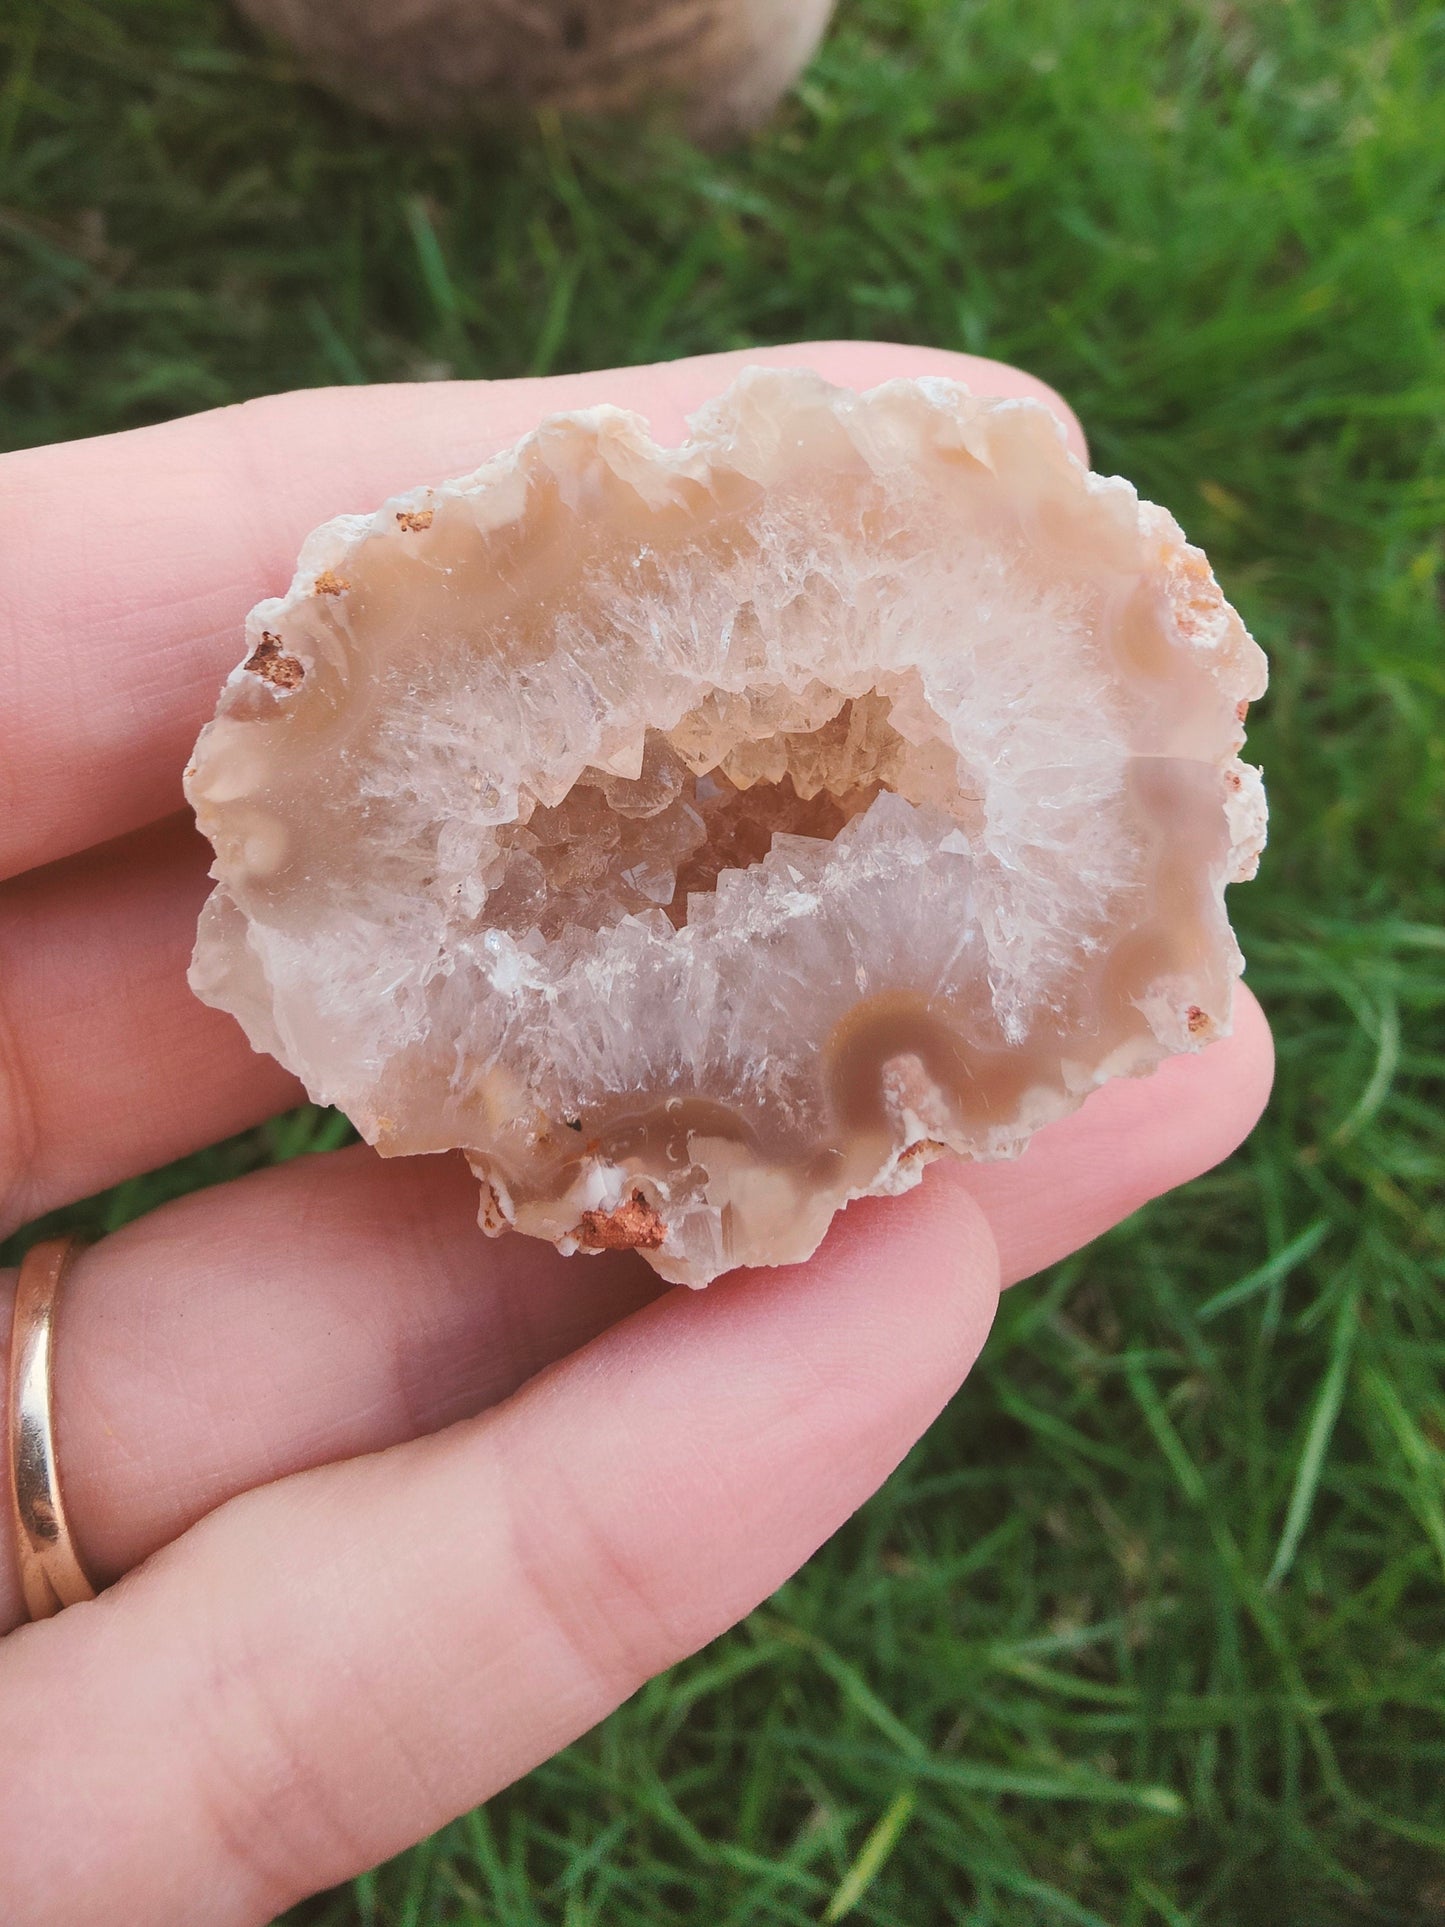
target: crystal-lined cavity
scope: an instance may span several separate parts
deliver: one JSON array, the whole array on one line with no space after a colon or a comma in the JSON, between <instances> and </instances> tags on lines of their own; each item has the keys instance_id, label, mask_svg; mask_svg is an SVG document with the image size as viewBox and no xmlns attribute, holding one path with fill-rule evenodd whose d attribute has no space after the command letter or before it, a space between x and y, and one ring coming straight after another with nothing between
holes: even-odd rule
<instances>
[{"instance_id":1,"label":"crystal-lined cavity","mask_svg":"<svg viewBox=\"0 0 1445 1927\"><path fill-rule=\"evenodd\" d=\"M1263 659L1170 515L1078 464L1040 404L974 397L948 381L894 382L861 397L803 373L752 370L695 420L690 443L664 451L637 418L606 408L553 419L475 475L328 525L309 540L289 596L252 612L246 650L187 771L188 792L217 858L191 981L386 1153L463 1148L482 1181L484 1225L521 1227L570 1249L636 1248L664 1277L702 1284L727 1266L804 1257L848 1198L906 1187L932 1155L1008 1156L1109 1076L1138 1073L1225 1032L1240 959L1222 907L1225 883L1253 873L1265 825L1258 774L1239 760L1245 706L1264 688Z\"/></svg>"}]
</instances>

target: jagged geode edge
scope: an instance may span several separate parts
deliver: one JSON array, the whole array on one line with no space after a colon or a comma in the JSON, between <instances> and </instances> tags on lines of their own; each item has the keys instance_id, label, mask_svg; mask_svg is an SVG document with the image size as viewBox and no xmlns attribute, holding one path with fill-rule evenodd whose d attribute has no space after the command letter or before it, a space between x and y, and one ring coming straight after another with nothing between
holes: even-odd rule
<instances>
[{"instance_id":1,"label":"jagged geode edge","mask_svg":"<svg viewBox=\"0 0 1445 1927\"><path fill-rule=\"evenodd\" d=\"M1169 512L1141 500L1124 478L1094 475L1068 450L1060 423L1042 404L1026 398L974 398L963 384L936 377L891 381L857 396L808 376L832 395L840 416L858 416L873 403L922 393L935 407L953 408L966 398L987 415L1020 411L1046 423L1087 494L1125 497L1142 531L1164 541L1174 554L1174 578L1168 585L1182 640L1191 643L1218 682L1237 681L1241 708L1239 742L1218 766L1226 781L1225 812L1230 844L1228 866L1214 882L1221 903L1225 884L1252 876L1265 840L1266 813L1260 772L1240 760L1244 707L1264 690L1263 658L1218 592L1203 553L1188 543ZM517 512L507 487L520 481L526 452L539 436L565 425L625 443L637 460L670 475L704 472L726 411L751 389L808 373L768 368L743 371L726 394L689 417L690 439L674 450L656 444L641 416L607 405L556 415L464 477L394 495L371 514L337 516L306 538L288 592L257 604L246 620L246 649L226 687L245 677L264 643L330 575L342 575L357 545L374 537L395 538L397 525L413 517L422 528L444 501L492 496L499 526ZM483 1186L482 1226L494 1234L511 1226L551 1239L562 1251L606 1248L615 1241L637 1247L663 1277L691 1283L707 1282L667 1253L668 1199L655 1179L594 1159L560 1198L517 1206L483 1153L467 1153ZM799 1187L795 1238L787 1251L740 1252L729 1262L787 1262L810 1255L837 1209L858 1196L895 1194L918 1182L926 1163L950 1150L974 1156L936 1133L936 1123L920 1119L866 1183L829 1190ZM1013 1156L1036 1130L1076 1109L1090 1091L1117 1075L1144 1075L1170 1054L1197 1049L1229 1029L1228 1013L1218 1014L1206 1036L1181 1029L1177 1011L1150 1018L1156 1046L1127 1063L1105 1063L1082 1087L1046 1095L987 1156ZM270 986L254 981L237 1002L203 961L199 944L191 980L199 995L236 1013L254 1044L304 1076L272 1025L257 1021ZM207 908L212 917L226 914L223 883ZM355 1118L365 1137L384 1137L372 1119ZM612 1239L608 1222L631 1234ZM1235 946L1234 973L1243 968ZM302 650L300 667L312 666Z\"/></svg>"}]
</instances>

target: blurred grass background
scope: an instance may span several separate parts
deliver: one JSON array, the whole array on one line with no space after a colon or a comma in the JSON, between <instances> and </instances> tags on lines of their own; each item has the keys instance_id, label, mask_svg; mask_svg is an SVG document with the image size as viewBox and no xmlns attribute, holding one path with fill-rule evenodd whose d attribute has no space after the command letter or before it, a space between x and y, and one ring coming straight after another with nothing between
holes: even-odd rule
<instances>
[{"instance_id":1,"label":"blurred grass background","mask_svg":"<svg viewBox=\"0 0 1445 1927\"><path fill-rule=\"evenodd\" d=\"M1250 722L1275 807L1271 852L1234 911L1280 1042L1280 1087L1263 1126L1228 1165L1010 1297L973 1382L877 1499L762 1611L511 1792L376 1874L297 1910L298 1927L466 1921L480 1927L828 1922L1318 1927L1445 1922L1445 1317L1442 1312L1445 1032L1445 665L1440 624L1445 488L1445 12L1403 0L847 0L823 52L774 126L737 151L707 157L675 138L541 123L510 136L416 140L384 134L315 93L215 0L12 0L0 17L0 438L7 447L106 431L293 385L563 370L830 333L929 342L1025 362L1076 403L1103 469L1125 471L1202 541L1273 660L1273 693ZM86 1205L84 1219L111 1226L190 1186L340 1139L345 1121L307 1111Z\"/></svg>"}]
</instances>

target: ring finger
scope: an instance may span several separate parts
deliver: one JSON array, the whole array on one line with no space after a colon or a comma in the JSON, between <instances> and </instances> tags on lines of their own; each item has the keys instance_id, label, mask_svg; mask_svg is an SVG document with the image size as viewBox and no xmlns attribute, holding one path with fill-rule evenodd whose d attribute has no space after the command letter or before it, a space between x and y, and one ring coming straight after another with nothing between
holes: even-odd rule
<instances>
[{"instance_id":1,"label":"ring finger","mask_svg":"<svg viewBox=\"0 0 1445 1927\"><path fill-rule=\"evenodd\" d=\"M418 1158L386 1163L360 1148L302 1160L167 1205L79 1257L66 1283L58 1337L55 1401L69 1512L81 1552L100 1582L129 1569L233 1494L288 1473L424 1435L496 1403L549 1362L572 1351L659 1292L657 1279L630 1255L567 1260L530 1238L488 1242L475 1226L476 1187L458 1158ZM1151 1079L1116 1083L1095 1094L1077 1116L1047 1130L1014 1166L939 1167L927 1178L931 1192L968 1191L987 1216L1006 1283L1050 1263L1156 1194L1212 1165L1249 1131L1269 1089L1269 1035L1254 1000L1241 991L1235 1035L1195 1057L1172 1060ZM0 1632L20 1617L18 1580L7 1541L0 1553ZM7 1339L9 1292L0 1276L0 1357ZM878 1208L865 1202L849 1209L850 1225Z\"/></svg>"},{"instance_id":2,"label":"ring finger","mask_svg":"<svg viewBox=\"0 0 1445 1927\"><path fill-rule=\"evenodd\" d=\"M487 1240L476 1225L476 1186L459 1158L419 1158L386 1164L363 1146L280 1166L170 1204L79 1255L68 1269L58 1321L53 1402L69 1520L91 1578L103 1585L135 1565L227 1498L295 1470L351 1457L434 1431L500 1400L550 1360L574 1348L658 1293L656 1276L625 1253L574 1264L531 1239ZM0 1633L24 1617L8 1535L0 1536ZM8 1343L11 1275L0 1274L0 1360Z\"/></svg>"}]
</instances>

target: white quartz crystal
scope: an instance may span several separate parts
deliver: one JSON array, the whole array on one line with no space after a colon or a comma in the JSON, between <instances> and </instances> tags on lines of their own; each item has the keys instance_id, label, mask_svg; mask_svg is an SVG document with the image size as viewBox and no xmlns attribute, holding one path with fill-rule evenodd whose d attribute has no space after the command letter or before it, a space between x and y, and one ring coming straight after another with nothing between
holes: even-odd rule
<instances>
[{"instance_id":1,"label":"white quartz crystal","mask_svg":"<svg viewBox=\"0 0 1445 1927\"><path fill-rule=\"evenodd\" d=\"M555 418L473 475L328 524L309 538L289 594L252 612L246 650L197 746L186 788L217 855L190 981L386 1154L463 1148L482 1183L485 1228L519 1227L571 1250L634 1247L666 1278L700 1285L732 1265L805 1258L849 1198L907 1188L931 1156L1008 1157L1110 1076L1142 1073L1227 1031L1240 958L1222 907L1225 884L1254 873L1265 830L1259 774L1239 761L1245 707L1265 686L1264 660L1170 515L1079 464L1041 404L974 396L947 380L895 381L859 397L807 373L752 369L696 418L681 449L656 447L639 417L606 407Z\"/></svg>"}]
</instances>

